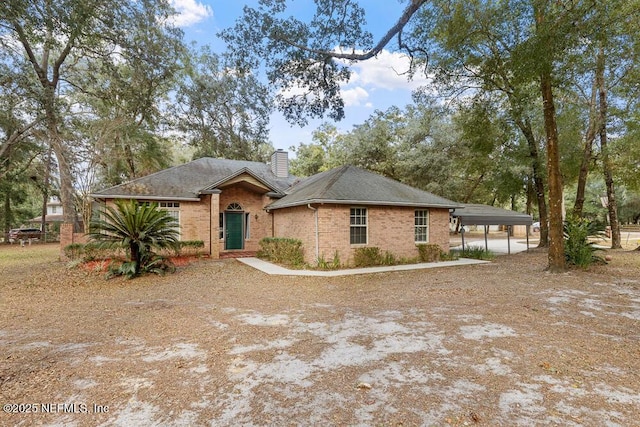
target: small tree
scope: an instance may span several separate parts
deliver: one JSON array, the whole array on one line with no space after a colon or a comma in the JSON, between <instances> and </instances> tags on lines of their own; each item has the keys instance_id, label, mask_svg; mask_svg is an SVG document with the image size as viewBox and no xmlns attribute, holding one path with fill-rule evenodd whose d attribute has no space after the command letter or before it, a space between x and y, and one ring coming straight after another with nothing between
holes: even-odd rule
<instances>
[{"instance_id":1,"label":"small tree","mask_svg":"<svg viewBox=\"0 0 640 427\"><path fill-rule=\"evenodd\" d=\"M119 272L131 278L138 276L142 271L160 271L157 258L153 257L152 248L161 249L167 248L176 249L178 242L178 233L175 220L165 211L157 209L157 204L140 203L134 200L115 200L115 208L109 205L100 213L99 217L91 222L89 238L105 248L122 247L129 249L129 262L122 265Z\"/></svg>"}]
</instances>

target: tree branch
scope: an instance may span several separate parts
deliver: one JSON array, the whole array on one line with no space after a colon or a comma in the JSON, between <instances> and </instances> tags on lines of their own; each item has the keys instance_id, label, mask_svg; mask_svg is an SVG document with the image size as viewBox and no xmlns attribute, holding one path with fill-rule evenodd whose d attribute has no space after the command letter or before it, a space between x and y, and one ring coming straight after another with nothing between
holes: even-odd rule
<instances>
[{"instance_id":1,"label":"tree branch","mask_svg":"<svg viewBox=\"0 0 640 427\"><path fill-rule=\"evenodd\" d=\"M31 129L37 125L41 120L38 119L19 129L13 132L8 138L5 142L0 145L0 159L2 158L10 147L16 144L20 141L31 134Z\"/></svg>"},{"instance_id":2,"label":"tree branch","mask_svg":"<svg viewBox=\"0 0 640 427\"><path fill-rule=\"evenodd\" d=\"M338 59L342 59L358 61L362 61L367 60L379 54L390 41L398 34L399 34L411 18L423 4L427 3L427 0L411 0L410 4L406 7L403 13L394 26L390 28L388 32L384 35L374 47L368 51L361 54L351 53L346 53L317 49L313 49L303 45L294 42L277 34L271 35L275 39L281 41L293 47L307 52Z\"/></svg>"}]
</instances>

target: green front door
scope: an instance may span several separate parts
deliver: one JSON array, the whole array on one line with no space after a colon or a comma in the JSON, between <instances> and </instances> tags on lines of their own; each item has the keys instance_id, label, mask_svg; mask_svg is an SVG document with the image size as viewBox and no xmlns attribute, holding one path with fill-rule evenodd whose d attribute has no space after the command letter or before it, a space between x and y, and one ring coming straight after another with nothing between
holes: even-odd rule
<instances>
[{"instance_id":1,"label":"green front door","mask_svg":"<svg viewBox=\"0 0 640 427\"><path fill-rule=\"evenodd\" d=\"M225 250L243 249L243 221L244 213L239 213L225 212Z\"/></svg>"}]
</instances>

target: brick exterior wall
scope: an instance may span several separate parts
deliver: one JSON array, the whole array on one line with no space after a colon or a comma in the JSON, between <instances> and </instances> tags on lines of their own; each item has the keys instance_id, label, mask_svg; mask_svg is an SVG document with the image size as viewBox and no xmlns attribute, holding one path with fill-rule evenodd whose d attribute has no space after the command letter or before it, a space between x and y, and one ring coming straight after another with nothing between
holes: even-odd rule
<instances>
[{"instance_id":1,"label":"brick exterior wall","mask_svg":"<svg viewBox=\"0 0 640 427\"><path fill-rule=\"evenodd\" d=\"M273 236L278 237L300 239L303 243L303 247L306 263L315 264L316 259L315 248L316 244L315 231L315 212L306 206L298 206L290 208L274 210L271 213L273 220Z\"/></svg>"},{"instance_id":2,"label":"brick exterior wall","mask_svg":"<svg viewBox=\"0 0 640 427\"><path fill-rule=\"evenodd\" d=\"M199 202L190 202L180 201L180 240L186 241L195 240L201 240L205 243L203 249L205 253L210 253L211 249L210 223L211 195L204 195Z\"/></svg>"},{"instance_id":3,"label":"brick exterior wall","mask_svg":"<svg viewBox=\"0 0 640 427\"><path fill-rule=\"evenodd\" d=\"M429 209L429 243L438 244L444 252L449 252L450 248L449 241L450 240L449 229L450 214L448 209Z\"/></svg>"},{"instance_id":4,"label":"brick exterior wall","mask_svg":"<svg viewBox=\"0 0 640 427\"><path fill-rule=\"evenodd\" d=\"M224 188L220 194L204 195L199 202L180 201L180 224L181 240L203 240L205 253L210 253L212 258L217 259L224 250L224 240L219 238L219 213L232 203L238 203L242 208L244 213L249 215L250 238L244 241L244 251L258 251L260 238L273 236L295 238L302 241L307 264L317 263L316 246L316 213L318 222L318 254L329 262L337 251L343 265L352 263L354 250L361 246L378 247L383 251L388 251L399 257L414 257L418 254L414 239L414 218L415 208L403 207L377 207L367 206L368 232L368 243L364 245L350 245L350 206L325 204L315 206L317 212L304 206L275 210L268 214L263 208L273 201L269 197L247 189L241 183ZM429 243L438 244L444 251L449 252L449 213L447 209L429 209ZM86 242L86 236L73 232L72 224L63 224L60 231L61 258L64 259L63 248L71 243Z\"/></svg>"},{"instance_id":5,"label":"brick exterior wall","mask_svg":"<svg viewBox=\"0 0 640 427\"><path fill-rule=\"evenodd\" d=\"M64 252L64 248L71 244L76 243L87 243L88 239L84 233L74 233L74 224L70 223L64 223L60 225L60 253L59 257L61 261L69 261Z\"/></svg>"},{"instance_id":6,"label":"brick exterior wall","mask_svg":"<svg viewBox=\"0 0 640 427\"><path fill-rule=\"evenodd\" d=\"M211 258L218 259L220 254L219 235L219 223L220 201L220 194L212 194L209 199L210 211L208 233L210 251L209 251Z\"/></svg>"},{"instance_id":7,"label":"brick exterior wall","mask_svg":"<svg viewBox=\"0 0 640 427\"><path fill-rule=\"evenodd\" d=\"M338 205L314 205L318 210L318 238L319 256L328 261L332 260L336 250L343 265L353 263L353 253L357 247L379 247L383 252L388 251L399 257L416 257L418 253L415 243L415 225L414 220L415 208L405 207L377 207L367 206L368 232L368 243L364 245L350 245L350 206ZM305 262L312 264L316 263L315 247L316 243L314 211L305 206L273 211L274 219L274 232L276 236L296 238L302 241L305 251ZM429 243L438 244L444 251L449 252L449 209L429 209Z\"/></svg>"},{"instance_id":8,"label":"brick exterior wall","mask_svg":"<svg viewBox=\"0 0 640 427\"><path fill-rule=\"evenodd\" d=\"M220 194L203 195L200 201L179 201L180 223L180 239L184 241L189 240L202 240L204 244L204 252L210 254L213 259L219 258L220 252L224 251L224 240L219 238L219 213L224 211L226 207L232 203L237 203L242 206L244 213L249 215L250 238L244 241L244 251L258 251L260 238L272 236L272 218L263 208L273 201L269 197L247 189L240 184L225 188ZM70 243L86 243L86 238L83 234L73 233L73 229L62 225L60 235L61 257L65 256L62 249ZM114 206L114 200L108 200L107 205Z\"/></svg>"},{"instance_id":9,"label":"brick exterior wall","mask_svg":"<svg viewBox=\"0 0 640 427\"><path fill-rule=\"evenodd\" d=\"M167 202L177 202L180 204L179 211L180 235L179 239L183 241L196 240L202 240L204 244L203 253L211 253L210 218L211 202L212 198L217 199L218 195L203 195L200 201L175 201L167 200ZM106 205L115 207L114 200L108 200ZM142 198L141 201L146 201ZM161 203L156 201L152 202Z\"/></svg>"}]
</instances>

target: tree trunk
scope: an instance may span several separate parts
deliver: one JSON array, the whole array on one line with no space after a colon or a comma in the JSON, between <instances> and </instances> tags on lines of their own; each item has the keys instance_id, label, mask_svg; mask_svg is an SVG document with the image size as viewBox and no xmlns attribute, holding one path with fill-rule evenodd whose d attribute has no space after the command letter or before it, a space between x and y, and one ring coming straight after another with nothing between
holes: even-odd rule
<instances>
[{"instance_id":1,"label":"tree trunk","mask_svg":"<svg viewBox=\"0 0 640 427\"><path fill-rule=\"evenodd\" d=\"M547 163L549 198L549 235L548 270L552 272L560 272L565 270L566 266L564 250L562 202L563 198L562 189L562 179L560 171L559 152L559 142L557 129L556 116L552 87L551 65L547 64L541 72L540 79L543 103L544 121L547 145Z\"/></svg>"},{"instance_id":2,"label":"tree trunk","mask_svg":"<svg viewBox=\"0 0 640 427\"><path fill-rule=\"evenodd\" d=\"M533 199L535 195L534 187L533 186L532 181L532 177L527 177L526 201L525 213L531 215L533 211Z\"/></svg>"},{"instance_id":3,"label":"tree trunk","mask_svg":"<svg viewBox=\"0 0 640 427\"><path fill-rule=\"evenodd\" d=\"M8 234L11 228L12 213L11 210L11 186L7 186L4 195L4 226L5 238L4 242L8 244Z\"/></svg>"},{"instance_id":4,"label":"tree trunk","mask_svg":"<svg viewBox=\"0 0 640 427\"><path fill-rule=\"evenodd\" d=\"M54 87L48 86L45 90L44 106L47 124L47 131L50 145L57 158L60 180L60 196L63 212L63 222L75 224L76 220L74 197L73 177L71 167L68 151L60 134L58 128L58 118L54 108L55 98Z\"/></svg>"},{"instance_id":5,"label":"tree trunk","mask_svg":"<svg viewBox=\"0 0 640 427\"><path fill-rule=\"evenodd\" d=\"M545 56L539 59L539 68L540 87L543 104L544 127L546 135L548 188L549 194L549 229L548 272L563 272L566 268L563 234L563 206L562 179L560 171L559 150L559 141L557 128L556 113L553 94L553 64L556 48L552 22L547 22L547 18L543 3L538 4L534 3L534 11L536 23L536 30L541 43L539 47Z\"/></svg>"},{"instance_id":6,"label":"tree trunk","mask_svg":"<svg viewBox=\"0 0 640 427\"><path fill-rule=\"evenodd\" d=\"M596 102L597 84L595 81L592 88L592 93L590 103L590 117L587 130L584 141L583 156L578 177L576 195L576 199L574 205L573 214L582 218L584 205L586 184L590 165L593 160L593 143L595 139L597 130L600 125L596 112Z\"/></svg>"},{"instance_id":7,"label":"tree trunk","mask_svg":"<svg viewBox=\"0 0 640 427\"><path fill-rule=\"evenodd\" d=\"M46 223L47 207L49 196L50 179L51 171L52 149L50 145L47 153L45 169L45 175L43 185L43 200L42 211L41 224L40 226L42 241L46 241Z\"/></svg>"},{"instance_id":8,"label":"tree trunk","mask_svg":"<svg viewBox=\"0 0 640 427\"><path fill-rule=\"evenodd\" d=\"M622 248L620 228L618 219L617 208L611 161L608 151L608 147L606 121L608 108L607 95L604 79L604 49L600 47L598 55L597 77L599 92L600 131L599 133L603 163L604 174L608 201L608 210L611 229L611 249L617 249Z\"/></svg>"},{"instance_id":9,"label":"tree trunk","mask_svg":"<svg viewBox=\"0 0 640 427\"><path fill-rule=\"evenodd\" d=\"M141 252L140 249L138 242L131 242L130 245L130 255L131 261L135 263L135 275L137 276L139 275L141 270L140 259Z\"/></svg>"},{"instance_id":10,"label":"tree trunk","mask_svg":"<svg viewBox=\"0 0 640 427\"><path fill-rule=\"evenodd\" d=\"M516 122L527 142L529 150L529 155L531 162L535 191L538 207L540 223L540 237L538 247L547 247L549 244L549 224L546 200L545 195L545 189L544 180L542 174L542 169L537 142L532 129L531 124L528 118L522 120L520 117Z\"/></svg>"}]
</instances>

